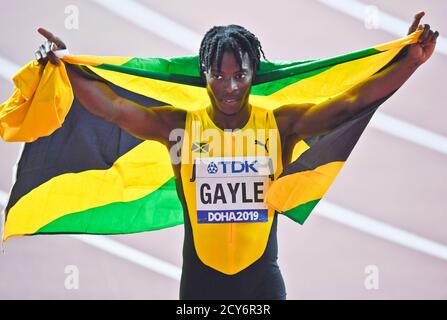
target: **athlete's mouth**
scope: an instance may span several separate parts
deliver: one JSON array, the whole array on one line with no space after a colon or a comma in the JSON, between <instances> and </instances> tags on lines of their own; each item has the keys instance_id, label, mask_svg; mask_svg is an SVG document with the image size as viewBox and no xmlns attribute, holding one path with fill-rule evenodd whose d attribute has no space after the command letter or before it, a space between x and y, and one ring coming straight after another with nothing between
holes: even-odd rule
<instances>
[{"instance_id":1,"label":"athlete's mouth","mask_svg":"<svg viewBox=\"0 0 447 320\"><path fill-rule=\"evenodd\" d=\"M234 104L240 102L241 99L236 97L226 97L221 100L221 101L227 104Z\"/></svg>"}]
</instances>

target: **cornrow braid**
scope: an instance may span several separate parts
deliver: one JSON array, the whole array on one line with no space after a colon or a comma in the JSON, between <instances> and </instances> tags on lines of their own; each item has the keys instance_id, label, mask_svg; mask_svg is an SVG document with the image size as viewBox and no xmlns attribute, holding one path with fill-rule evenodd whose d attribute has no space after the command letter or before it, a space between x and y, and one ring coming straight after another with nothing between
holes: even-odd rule
<instances>
[{"instance_id":1,"label":"cornrow braid","mask_svg":"<svg viewBox=\"0 0 447 320\"><path fill-rule=\"evenodd\" d=\"M207 32L202 40L199 53L199 67L202 72L209 69L215 60L217 63L217 68L220 69L224 51L229 50L235 54L237 61L240 66L242 65L242 58L245 53L248 54L253 70L257 71L259 68L261 56L266 59L260 42L255 35L243 27L238 25L230 25L226 26L215 26Z\"/></svg>"}]
</instances>

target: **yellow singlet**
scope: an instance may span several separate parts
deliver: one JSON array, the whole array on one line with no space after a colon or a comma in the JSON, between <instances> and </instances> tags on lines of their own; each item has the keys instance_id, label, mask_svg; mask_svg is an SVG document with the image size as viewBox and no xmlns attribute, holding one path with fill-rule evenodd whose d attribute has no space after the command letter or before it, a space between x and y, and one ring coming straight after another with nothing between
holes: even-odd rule
<instances>
[{"instance_id":1,"label":"yellow singlet","mask_svg":"<svg viewBox=\"0 0 447 320\"><path fill-rule=\"evenodd\" d=\"M274 209L269 209L263 201L265 193L270 185L282 171L281 146L278 128L272 111L252 106L248 122L239 130L223 130L215 125L205 109L187 113L182 150L181 180L193 236L194 247L200 260L206 265L227 275L233 275L248 267L262 256L266 248L274 215Z\"/></svg>"}]
</instances>

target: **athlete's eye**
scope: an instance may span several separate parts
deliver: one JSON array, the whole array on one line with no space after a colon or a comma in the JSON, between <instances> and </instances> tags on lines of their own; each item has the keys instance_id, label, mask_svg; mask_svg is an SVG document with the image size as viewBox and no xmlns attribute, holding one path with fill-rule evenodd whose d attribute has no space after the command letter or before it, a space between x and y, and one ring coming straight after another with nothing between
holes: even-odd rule
<instances>
[{"instance_id":1,"label":"athlete's eye","mask_svg":"<svg viewBox=\"0 0 447 320\"><path fill-rule=\"evenodd\" d=\"M212 78L218 80L222 80L223 79L222 75L218 74L212 74Z\"/></svg>"},{"instance_id":2,"label":"athlete's eye","mask_svg":"<svg viewBox=\"0 0 447 320\"><path fill-rule=\"evenodd\" d=\"M246 75L245 73L241 73L237 75L236 74L236 79L243 79L247 76Z\"/></svg>"}]
</instances>

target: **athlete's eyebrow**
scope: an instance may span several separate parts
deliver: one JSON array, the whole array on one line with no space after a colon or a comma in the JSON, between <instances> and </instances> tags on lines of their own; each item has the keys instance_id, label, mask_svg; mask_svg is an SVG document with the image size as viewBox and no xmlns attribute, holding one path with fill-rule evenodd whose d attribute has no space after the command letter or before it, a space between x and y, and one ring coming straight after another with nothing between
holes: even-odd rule
<instances>
[{"instance_id":1,"label":"athlete's eyebrow","mask_svg":"<svg viewBox=\"0 0 447 320\"><path fill-rule=\"evenodd\" d=\"M244 72L248 73L251 70L247 68L242 68L239 70L235 71L235 73ZM222 71L223 70L214 69L216 68L212 68L209 70L213 73L221 73Z\"/></svg>"}]
</instances>

